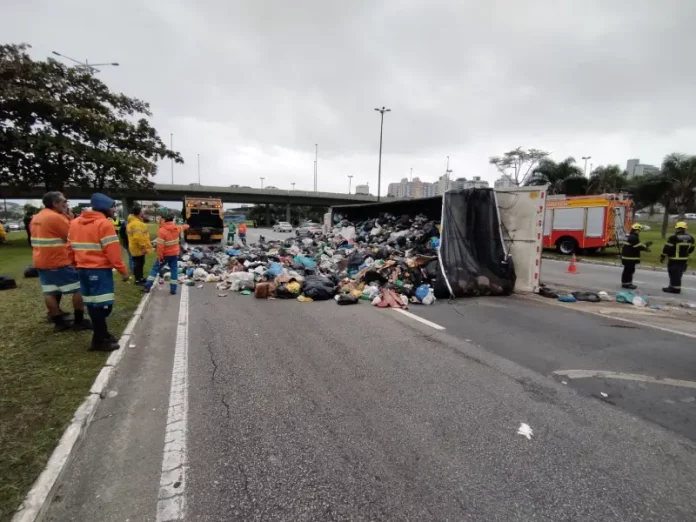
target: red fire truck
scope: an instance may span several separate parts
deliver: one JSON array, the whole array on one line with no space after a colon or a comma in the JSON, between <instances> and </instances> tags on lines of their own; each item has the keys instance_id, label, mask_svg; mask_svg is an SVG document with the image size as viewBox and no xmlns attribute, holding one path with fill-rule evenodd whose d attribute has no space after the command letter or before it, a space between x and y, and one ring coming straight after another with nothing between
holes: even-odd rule
<instances>
[{"instance_id":1,"label":"red fire truck","mask_svg":"<svg viewBox=\"0 0 696 522\"><path fill-rule=\"evenodd\" d=\"M562 254L569 255L582 248L591 254L609 246L617 246L624 240L631 225L633 203L628 194L609 194L569 197L564 195L548 196L544 220L543 243L544 248L554 248Z\"/></svg>"}]
</instances>

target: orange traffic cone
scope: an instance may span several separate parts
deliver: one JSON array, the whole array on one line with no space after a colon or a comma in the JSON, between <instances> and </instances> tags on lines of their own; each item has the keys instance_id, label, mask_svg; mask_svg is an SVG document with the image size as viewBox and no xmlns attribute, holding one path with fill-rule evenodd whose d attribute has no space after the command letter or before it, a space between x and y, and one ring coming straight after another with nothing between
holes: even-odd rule
<instances>
[{"instance_id":1,"label":"orange traffic cone","mask_svg":"<svg viewBox=\"0 0 696 522\"><path fill-rule=\"evenodd\" d=\"M572 274L578 274L576 258L575 254L573 254L571 260L567 269L567 273Z\"/></svg>"}]
</instances>

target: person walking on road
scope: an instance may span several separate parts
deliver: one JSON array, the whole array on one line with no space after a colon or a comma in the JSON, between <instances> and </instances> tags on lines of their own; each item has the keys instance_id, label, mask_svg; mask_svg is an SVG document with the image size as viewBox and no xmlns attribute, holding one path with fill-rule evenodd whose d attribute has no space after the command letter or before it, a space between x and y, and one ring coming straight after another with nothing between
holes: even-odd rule
<instances>
[{"instance_id":1,"label":"person walking on road","mask_svg":"<svg viewBox=\"0 0 696 522\"><path fill-rule=\"evenodd\" d=\"M145 285L144 271L145 256L153 251L149 232L146 225L143 220L143 212L141 207L137 206L132 209L132 214L128 217L127 232L129 254L132 260L133 273L135 278L135 285Z\"/></svg>"},{"instance_id":2,"label":"person walking on road","mask_svg":"<svg viewBox=\"0 0 696 522\"><path fill-rule=\"evenodd\" d=\"M44 208L31 219L29 234L31 238L33 265L37 269L45 304L48 311L49 321L53 323L56 331L62 331L71 328L81 330L92 329L92 324L84 316L85 308L81 293L78 273L71 258L68 246L70 223L67 214L67 200L61 192L53 191L45 194L43 198ZM70 321L70 316L61 310L60 303L62 295L71 295L74 311L74 323Z\"/></svg>"},{"instance_id":3,"label":"person walking on road","mask_svg":"<svg viewBox=\"0 0 696 522\"><path fill-rule=\"evenodd\" d=\"M122 275L123 281L129 281L128 269L123 261L118 235L111 219L115 211L115 201L104 194L96 193L91 196L91 210L82 212L80 216L71 222L69 234L69 251L77 267L82 295L92 321L94 330L90 350L99 351L112 351L119 348L118 340L108 332L107 319L113 310L114 300L114 285L112 269L116 269Z\"/></svg>"},{"instance_id":4,"label":"person walking on road","mask_svg":"<svg viewBox=\"0 0 696 522\"><path fill-rule=\"evenodd\" d=\"M660 260L663 263L666 257L668 261L667 267L669 278L669 286L662 289L666 293L681 294L681 284L683 273L686 271L689 255L694 252L695 246L695 242L694 237L687 232L687 222L678 222L675 226L675 234L671 235L664 246Z\"/></svg>"},{"instance_id":5,"label":"person walking on road","mask_svg":"<svg viewBox=\"0 0 696 522\"><path fill-rule=\"evenodd\" d=\"M238 232L240 241L246 246L247 242L246 240L247 230L247 226L245 222L240 222L240 223L237 230Z\"/></svg>"},{"instance_id":6,"label":"person walking on road","mask_svg":"<svg viewBox=\"0 0 696 522\"><path fill-rule=\"evenodd\" d=\"M640 264L641 251L648 251L653 242L642 243L639 237L640 233L643 229L642 225L636 223L632 225L631 230L626 239L622 247L621 256L623 266L623 270L621 278L622 287L628 289L635 289L638 287L633 284L633 276L635 272L637 264Z\"/></svg>"},{"instance_id":7,"label":"person walking on road","mask_svg":"<svg viewBox=\"0 0 696 522\"><path fill-rule=\"evenodd\" d=\"M170 268L170 293L176 296L178 284L178 258L180 251L180 240L181 228L174 223L174 217L170 214L165 214L163 218L156 241L157 251L157 260L153 266L147 278L144 289L145 293L150 291L162 267L167 266Z\"/></svg>"},{"instance_id":8,"label":"person walking on road","mask_svg":"<svg viewBox=\"0 0 696 522\"><path fill-rule=\"evenodd\" d=\"M230 221L228 225L227 245L230 246L234 244L235 239L235 235L237 231L237 229L236 225L234 221Z\"/></svg>"}]
</instances>

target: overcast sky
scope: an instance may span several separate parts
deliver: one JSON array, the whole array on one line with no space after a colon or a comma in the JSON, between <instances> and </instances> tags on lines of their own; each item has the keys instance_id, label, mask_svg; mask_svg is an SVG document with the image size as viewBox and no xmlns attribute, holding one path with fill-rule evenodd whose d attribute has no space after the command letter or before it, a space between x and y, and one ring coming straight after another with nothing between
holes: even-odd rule
<instances>
[{"instance_id":1,"label":"overcast sky","mask_svg":"<svg viewBox=\"0 0 696 522\"><path fill-rule=\"evenodd\" d=\"M0 0L0 35L7 42L32 44L35 58L47 57L54 50L90 62L119 61L120 68L104 68L98 76L112 88L148 101L154 113L154 124L165 141L174 133L174 147L184 155L186 165L174 167L175 183L197 182L197 154L200 154L203 184L260 186L262 175L267 186L312 190L314 144L319 143L319 190L346 192L350 173L354 184L367 182L376 193L380 116L372 109L384 105L393 110L384 117L383 194L387 183L408 176L411 167L422 180L433 181L444 172L448 154L455 177L479 175L491 182L499 176L487 158L518 146L548 149L556 160L590 155L592 164L625 163L631 156L656 165L669 152L696 153L696 69L692 64L696 41L696 0L371 0L247 0ZM171 182L169 164L162 164L156 181Z\"/></svg>"}]
</instances>

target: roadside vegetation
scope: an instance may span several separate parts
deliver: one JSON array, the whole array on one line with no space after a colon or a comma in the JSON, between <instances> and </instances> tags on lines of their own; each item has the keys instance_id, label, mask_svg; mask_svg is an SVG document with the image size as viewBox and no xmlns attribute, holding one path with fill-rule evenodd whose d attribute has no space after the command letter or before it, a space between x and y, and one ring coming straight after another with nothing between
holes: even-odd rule
<instances>
[{"instance_id":1,"label":"roadside vegetation","mask_svg":"<svg viewBox=\"0 0 696 522\"><path fill-rule=\"evenodd\" d=\"M0 340L0 522L8 522L44 466L76 409L86 397L94 379L106 361L108 354L88 351L91 332L72 332L54 333L52 325L47 322L45 309L38 278L24 279L23 271L32 261L31 250L27 244L25 231L8 233L8 243L0 246L0 274L15 277L18 289L0 292L0 322L5 328ZM140 288L116 279L116 305L109 322L112 331L118 338L131 317L141 298ZM62 309L72 312L71 300L63 298ZM151 255L145 266L148 270L154 259ZM157 225L151 225L150 230L152 237Z\"/></svg>"}]
</instances>

